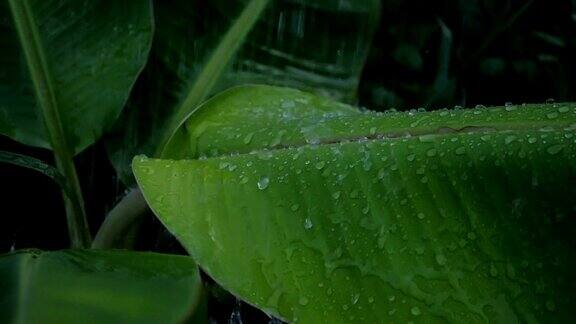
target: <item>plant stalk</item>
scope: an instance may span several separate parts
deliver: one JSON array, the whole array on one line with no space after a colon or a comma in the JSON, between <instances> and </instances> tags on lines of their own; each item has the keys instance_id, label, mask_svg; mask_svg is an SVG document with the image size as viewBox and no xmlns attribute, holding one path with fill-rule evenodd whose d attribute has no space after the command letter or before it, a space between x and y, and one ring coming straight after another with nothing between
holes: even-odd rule
<instances>
[{"instance_id":1,"label":"plant stalk","mask_svg":"<svg viewBox=\"0 0 576 324\"><path fill-rule=\"evenodd\" d=\"M72 247L77 248L85 248L90 246L91 239L87 221L81 189L73 159L73 154L67 141L63 127L55 92L52 86L53 82L43 49L39 31L28 1L24 0L9 0L10 7L15 24L29 69L38 102L38 106L41 111L58 169L63 175L70 192L68 195L63 191L67 219L68 229Z\"/></svg>"},{"instance_id":2,"label":"plant stalk","mask_svg":"<svg viewBox=\"0 0 576 324\"><path fill-rule=\"evenodd\" d=\"M147 204L139 188L135 188L130 191L108 214L95 237L91 247L95 249L103 249L113 247L117 241L121 238L121 234L126 234L130 228L148 209Z\"/></svg>"}]
</instances>

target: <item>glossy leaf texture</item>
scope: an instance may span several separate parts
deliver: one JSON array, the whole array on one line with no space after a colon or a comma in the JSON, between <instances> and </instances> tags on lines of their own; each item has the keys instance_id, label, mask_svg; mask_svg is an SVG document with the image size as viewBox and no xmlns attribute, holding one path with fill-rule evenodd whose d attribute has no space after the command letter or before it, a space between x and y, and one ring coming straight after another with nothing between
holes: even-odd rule
<instances>
[{"instance_id":1,"label":"glossy leaf texture","mask_svg":"<svg viewBox=\"0 0 576 324\"><path fill-rule=\"evenodd\" d=\"M146 62L152 38L152 10L150 1L138 1L120 2L100 0L96 1L84 0L79 1L63 0L24 0L30 11L30 17L12 17L7 1L0 4L0 42L2 50L0 57L0 133L25 144L47 148L51 145L35 97L47 89L35 89L29 74L39 73L51 76L49 85L59 112L66 139L71 151L78 153L97 140L105 130L109 129L120 114L134 82ZM45 62L46 71L39 71L35 68L27 66L23 56L21 42L34 42ZM19 39L13 24L14 19L23 19L39 31L36 38Z\"/></svg>"},{"instance_id":2,"label":"glossy leaf texture","mask_svg":"<svg viewBox=\"0 0 576 324\"><path fill-rule=\"evenodd\" d=\"M196 266L190 257L151 253L120 251L70 250L50 252L24 250L0 256L0 320L5 323L180 323L189 318L199 303L202 293L200 277Z\"/></svg>"},{"instance_id":3,"label":"glossy leaf texture","mask_svg":"<svg viewBox=\"0 0 576 324\"><path fill-rule=\"evenodd\" d=\"M271 120L257 128L248 118L242 126L230 124L228 130L207 117L191 118L190 142L200 159L167 160L135 158L134 171L143 193L154 212L208 274L232 293L269 313L292 322L477 322L570 321L576 301L572 291L576 281L573 271L576 262L574 214L575 210L576 105L570 104L548 104L447 111L328 116ZM223 96L222 103L233 102L233 96ZM226 138L232 129L241 137ZM282 132L280 143L273 139ZM279 93L269 100L281 100ZM251 141L243 140L252 131ZM211 105L219 106L217 97ZM249 145L262 146L257 151Z\"/></svg>"},{"instance_id":4,"label":"glossy leaf texture","mask_svg":"<svg viewBox=\"0 0 576 324\"><path fill-rule=\"evenodd\" d=\"M221 93L199 106L195 112L189 116L166 145L162 155L173 158L195 158L215 156L225 153L238 153L266 147L273 147L286 144L288 137L292 135L294 129L276 129L276 127L292 124L305 118L316 121L331 117L357 115L361 113L358 108L298 90L264 85L244 85L229 89ZM307 139L313 141L313 137Z\"/></svg>"},{"instance_id":5,"label":"glossy leaf texture","mask_svg":"<svg viewBox=\"0 0 576 324\"><path fill-rule=\"evenodd\" d=\"M233 30L238 17L250 6L258 2L254 0L218 0L207 3L202 1L159 1L155 3L156 33L150 61L122 118L118 123L117 130L107 143L111 161L125 183L134 183L130 165L133 157L138 154L154 155L158 150L170 122L181 105L186 103L198 85L205 88L207 95L195 104L200 103L213 94L233 86L252 83L262 83L288 86L322 93L351 102L355 100L359 78L377 22L378 0L368 0L339 2L338 6L332 1L281 1L269 0L265 10L251 13L249 17L256 18L255 25L247 36L237 39L242 43L232 57L228 58L216 49L220 47L225 35ZM217 57L227 59L219 59L220 74L213 73L207 74L218 81L205 77L210 64ZM213 83L213 87L206 89L205 84ZM176 123L182 122L180 115ZM149 122L142 123L143 118Z\"/></svg>"}]
</instances>

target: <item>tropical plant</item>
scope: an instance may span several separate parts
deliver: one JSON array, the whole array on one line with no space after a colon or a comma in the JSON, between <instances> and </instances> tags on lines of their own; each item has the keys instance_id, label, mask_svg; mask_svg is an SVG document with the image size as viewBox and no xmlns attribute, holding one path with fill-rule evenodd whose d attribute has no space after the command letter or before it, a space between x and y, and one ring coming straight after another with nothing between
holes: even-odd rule
<instances>
[{"instance_id":1,"label":"tropical plant","mask_svg":"<svg viewBox=\"0 0 576 324\"><path fill-rule=\"evenodd\" d=\"M431 111L371 112L346 104L354 101L361 69L378 16L379 1L369 0L341 3L321 0L276 2L269 0L217 1L203 8L198 1L10 0L0 6L0 40L5 50L0 56L0 133L23 144L53 151L55 166L38 158L2 150L0 161L35 170L51 178L62 189L71 249L48 252L26 249L0 255L0 321L17 323L120 322L208 322L210 304L230 294L283 321L308 323L327 322L570 322L575 304L575 214L576 103L526 104ZM73 158L98 142L105 144L109 159L128 191L113 207L92 238L89 224L93 223ZM348 43L335 36L336 53L302 51L298 42L278 41L284 52L257 43L271 37L258 33L284 19L278 12L295 12L295 33L300 36L305 10L324 10L315 18L324 20L329 13L359 24ZM154 234L143 235L138 229L149 208L190 256L136 251L135 236L147 241L157 240ZM445 70L435 84L439 93L451 87ZM415 52L406 46L393 55L408 62ZM445 46L450 32L441 20ZM218 16L229 23L204 18ZM328 57L334 62L314 65ZM273 85L245 85L254 81ZM203 18L190 25L190 17Z\"/></svg>"}]
</instances>

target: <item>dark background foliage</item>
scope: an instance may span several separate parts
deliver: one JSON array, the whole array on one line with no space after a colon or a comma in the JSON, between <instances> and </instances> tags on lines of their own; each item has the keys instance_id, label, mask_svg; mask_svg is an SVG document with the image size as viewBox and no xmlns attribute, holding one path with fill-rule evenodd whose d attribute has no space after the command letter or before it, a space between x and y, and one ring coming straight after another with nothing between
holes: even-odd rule
<instances>
[{"instance_id":1,"label":"dark background foliage","mask_svg":"<svg viewBox=\"0 0 576 324\"><path fill-rule=\"evenodd\" d=\"M372 51L362 79L360 98L361 103L372 109L380 110L395 107L402 109L419 107L434 108L445 106L501 105L505 103L541 102L550 98L560 101L575 100L576 63L574 59L576 52L576 1L519 1L481 1L461 0L455 1L387 1L383 4L379 29L375 36Z\"/></svg>"},{"instance_id":2,"label":"dark background foliage","mask_svg":"<svg viewBox=\"0 0 576 324\"><path fill-rule=\"evenodd\" d=\"M400 110L415 108L437 109L444 107L486 105L502 105L508 102L576 101L576 0L475 0L413 1L390 0L382 2L380 20L361 79L358 94L358 103L367 108L381 111L393 108ZM68 244L65 215L58 187L49 179L29 170L9 165L0 165L0 183L2 190L0 230L0 252L30 247L52 250L66 248ZM104 146L99 143L80 154L76 159L85 195L90 225L94 231L102 221L105 214L114 204L125 190L108 161ZM230 296L216 288L212 289L211 314L220 321L227 321L240 307L245 322L267 318L256 311L247 311L251 306L237 304ZM152 216L143 227L145 233L137 244L138 248L177 253L181 251L177 243L162 231ZM0 136L0 149L22 153L53 162L51 152L26 147Z\"/></svg>"}]
</instances>

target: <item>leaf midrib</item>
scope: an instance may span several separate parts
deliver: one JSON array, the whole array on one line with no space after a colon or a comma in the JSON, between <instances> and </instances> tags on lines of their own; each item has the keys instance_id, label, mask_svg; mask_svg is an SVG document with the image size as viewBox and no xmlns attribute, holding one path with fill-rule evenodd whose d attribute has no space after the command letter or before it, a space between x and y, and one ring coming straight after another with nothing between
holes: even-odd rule
<instances>
[{"instance_id":1,"label":"leaf midrib","mask_svg":"<svg viewBox=\"0 0 576 324\"><path fill-rule=\"evenodd\" d=\"M508 123L477 125L472 125L460 127L447 126L425 127L420 129L408 128L397 128L384 132L379 132L346 136L342 136L320 139L318 145L327 144L335 144L354 141L369 140L391 140L426 136L430 135L440 137L447 137L451 135L462 134L493 133L499 133L519 131L525 131L538 130L547 127L552 127L552 131L557 131L563 129L560 127L556 128L549 122L537 121L539 122L528 123L524 122L518 123ZM276 145L269 148L270 150L277 149L291 148L311 145L305 141L296 142ZM564 125L565 123L557 122L558 125Z\"/></svg>"},{"instance_id":2,"label":"leaf midrib","mask_svg":"<svg viewBox=\"0 0 576 324\"><path fill-rule=\"evenodd\" d=\"M28 67L33 83L36 96L39 102L39 107L43 115L52 147L52 149L60 155L70 155L70 151L68 145L63 129L56 95L52 85L53 81L43 48L36 22L29 5L28 1L14 0L10 0L10 4L15 22L18 28L19 38L27 60Z\"/></svg>"},{"instance_id":3,"label":"leaf midrib","mask_svg":"<svg viewBox=\"0 0 576 324\"><path fill-rule=\"evenodd\" d=\"M440 139L463 134L490 134L513 133L521 131L527 132L534 131L540 132L543 128L548 132L572 130L576 130L576 120L572 122L565 119L555 120L520 121L500 123L501 122L483 123L462 123L462 127L448 126L438 126L442 124L425 127L403 127L391 128L386 131L378 131L374 133L352 134L330 137L319 138L317 143L311 143L304 138L294 141L288 141L272 146L264 146L257 148L250 147L245 149L237 148L233 151L227 152L223 154L213 155L208 155L207 158L214 158L259 152L268 152L280 150L311 146L327 145L352 142L397 140L429 136L433 136ZM353 118L358 116L347 116L341 118ZM177 160L190 160L190 158L182 158Z\"/></svg>"},{"instance_id":4,"label":"leaf midrib","mask_svg":"<svg viewBox=\"0 0 576 324\"><path fill-rule=\"evenodd\" d=\"M68 218L68 223L71 240L74 247L86 247L90 245L91 238L89 232L81 189L73 160L73 153L66 138L60 114L59 105L53 86L53 81L42 43L37 24L28 0L9 0L10 8L25 57L38 103L38 107L43 117L51 147L54 153L57 167L64 176L71 195L65 197L65 205Z\"/></svg>"}]
</instances>

